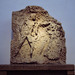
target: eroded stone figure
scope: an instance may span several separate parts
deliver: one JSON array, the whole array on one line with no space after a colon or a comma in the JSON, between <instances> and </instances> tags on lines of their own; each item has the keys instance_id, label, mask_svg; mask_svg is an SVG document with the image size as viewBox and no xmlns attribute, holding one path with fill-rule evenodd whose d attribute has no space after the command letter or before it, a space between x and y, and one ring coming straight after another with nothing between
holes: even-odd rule
<instances>
[{"instance_id":1,"label":"eroded stone figure","mask_svg":"<svg viewBox=\"0 0 75 75\"><path fill-rule=\"evenodd\" d=\"M52 63L65 64L66 62L66 55L65 38L65 34L60 22L59 22L48 14L48 12L42 8L38 6L27 6L25 9L18 11L12 13L12 24L13 38L11 42L11 63L34 63L45 64Z\"/></svg>"}]
</instances>

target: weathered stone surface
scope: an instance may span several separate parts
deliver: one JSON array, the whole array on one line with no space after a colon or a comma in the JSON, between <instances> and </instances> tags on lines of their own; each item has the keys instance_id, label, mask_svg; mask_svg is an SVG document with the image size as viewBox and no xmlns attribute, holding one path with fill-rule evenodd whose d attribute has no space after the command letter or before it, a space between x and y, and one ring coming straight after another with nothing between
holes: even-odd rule
<instances>
[{"instance_id":1,"label":"weathered stone surface","mask_svg":"<svg viewBox=\"0 0 75 75\"><path fill-rule=\"evenodd\" d=\"M65 38L65 34L60 22L59 22L48 14L48 12L42 8L38 6L27 6L25 9L18 11L12 13L12 24L13 38L11 42L11 63L38 63L43 64L52 63L65 64L66 62L66 55Z\"/></svg>"}]
</instances>

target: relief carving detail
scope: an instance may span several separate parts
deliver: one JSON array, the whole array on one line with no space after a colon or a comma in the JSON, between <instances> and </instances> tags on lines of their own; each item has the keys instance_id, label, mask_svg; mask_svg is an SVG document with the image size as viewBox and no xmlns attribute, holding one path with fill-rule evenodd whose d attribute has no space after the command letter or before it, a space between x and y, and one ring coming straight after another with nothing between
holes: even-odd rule
<instances>
[{"instance_id":1,"label":"relief carving detail","mask_svg":"<svg viewBox=\"0 0 75 75\"><path fill-rule=\"evenodd\" d=\"M13 37L11 43L11 63L34 63L45 64L52 63L65 64L66 62L66 54L65 39L65 35L64 31L60 22L59 22L51 16L49 15L47 11L42 8L38 6L27 6L25 9L18 11L12 13L12 27Z\"/></svg>"}]
</instances>

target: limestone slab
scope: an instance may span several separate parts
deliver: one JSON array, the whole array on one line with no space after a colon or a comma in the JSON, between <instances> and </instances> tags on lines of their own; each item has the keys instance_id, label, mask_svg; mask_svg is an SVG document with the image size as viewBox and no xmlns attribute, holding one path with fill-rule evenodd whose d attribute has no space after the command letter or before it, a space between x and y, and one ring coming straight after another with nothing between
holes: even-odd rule
<instances>
[{"instance_id":1,"label":"limestone slab","mask_svg":"<svg viewBox=\"0 0 75 75\"><path fill-rule=\"evenodd\" d=\"M48 12L41 7L37 6L27 6L26 8L19 11L16 11L12 13L12 29L13 35L11 43L11 63L30 63L47 64L49 63L54 64L54 63L61 64L65 64L66 62L66 54L65 37L65 33L62 26L60 22L59 22L51 16L48 13Z\"/></svg>"}]
</instances>

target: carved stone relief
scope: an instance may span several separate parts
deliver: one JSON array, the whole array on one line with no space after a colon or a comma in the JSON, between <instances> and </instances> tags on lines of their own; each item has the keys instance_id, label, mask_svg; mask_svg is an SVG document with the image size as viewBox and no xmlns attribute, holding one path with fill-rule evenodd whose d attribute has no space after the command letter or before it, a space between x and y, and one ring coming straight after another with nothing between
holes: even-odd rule
<instances>
[{"instance_id":1,"label":"carved stone relief","mask_svg":"<svg viewBox=\"0 0 75 75\"><path fill-rule=\"evenodd\" d=\"M25 9L18 11L12 13L12 24L13 38L11 42L11 63L34 63L45 64L52 63L65 64L66 62L66 55L65 38L65 34L60 22L59 22L51 16L49 15L47 11L42 8L38 6L27 6Z\"/></svg>"}]
</instances>

